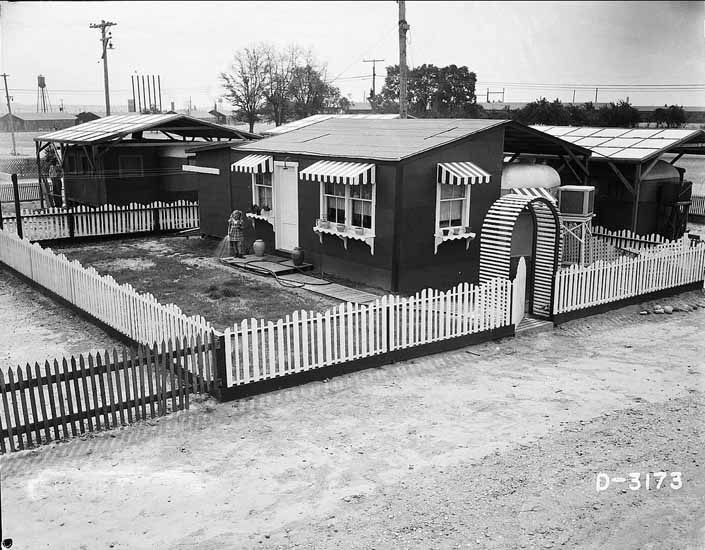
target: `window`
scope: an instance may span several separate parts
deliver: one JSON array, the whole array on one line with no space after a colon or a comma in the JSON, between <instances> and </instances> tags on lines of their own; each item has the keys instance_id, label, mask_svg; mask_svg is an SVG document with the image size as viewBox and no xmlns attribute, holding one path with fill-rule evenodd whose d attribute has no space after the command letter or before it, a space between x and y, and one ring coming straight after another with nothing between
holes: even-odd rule
<instances>
[{"instance_id":1,"label":"window","mask_svg":"<svg viewBox=\"0 0 705 550\"><path fill-rule=\"evenodd\" d=\"M143 160L141 156L134 155L126 156L119 156L118 162L119 174L119 178L124 178L143 177Z\"/></svg>"},{"instance_id":2,"label":"window","mask_svg":"<svg viewBox=\"0 0 705 550\"><path fill-rule=\"evenodd\" d=\"M437 208L436 223L437 229L441 230L445 228L459 228L468 225L470 186L438 183L437 196Z\"/></svg>"},{"instance_id":3,"label":"window","mask_svg":"<svg viewBox=\"0 0 705 550\"><path fill-rule=\"evenodd\" d=\"M337 183L321 183L322 196L321 207L321 218L326 219L331 223L344 224L354 228L362 228L374 231L375 189L375 184L348 185Z\"/></svg>"},{"instance_id":4,"label":"window","mask_svg":"<svg viewBox=\"0 0 705 550\"><path fill-rule=\"evenodd\" d=\"M253 174L253 204L256 204L263 209L273 210L272 185L272 173L260 173L258 174Z\"/></svg>"},{"instance_id":5,"label":"window","mask_svg":"<svg viewBox=\"0 0 705 550\"><path fill-rule=\"evenodd\" d=\"M372 229L372 185L357 185L350 188L350 197L352 218L351 219L351 225L357 227Z\"/></svg>"},{"instance_id":6,"label":"window","mask_svg":"<svg viewBox=\"0 0 705 550\"><path fill-rule=\"evenodd\" d=\"M323 211L328 221L335 223L344 224L346 221L346 187L344 184L332 183L324 183L324 198L323 196L324 206Z\"/></svg>"}]
</instances>

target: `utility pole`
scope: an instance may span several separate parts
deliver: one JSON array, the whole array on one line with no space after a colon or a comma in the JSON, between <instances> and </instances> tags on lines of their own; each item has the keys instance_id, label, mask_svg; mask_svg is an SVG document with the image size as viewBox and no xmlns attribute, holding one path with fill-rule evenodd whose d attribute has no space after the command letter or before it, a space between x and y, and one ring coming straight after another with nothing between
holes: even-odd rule
<instances>
[{"instance_id":1,"label":"utility pole","mask_svg":"<svg viewBox=\"0 0 705 550\"><path fill-rule=\"evenodd\" d=\"M376 93L376 62L382 62L386 60L382 59L372 59L368 60L363 58L363 62L371 62L373 63L372 82L372 92L370 98L374 100Z\"/></svg>"},{"instance_id":2,"label":"utility pole","mask_svg":"<svg viewBox=\"0 0 705 550\"><path fill-rule=\"evenodd\" d=\"M104 72L105 106L106 104L106 116L110 116L110 108L109 87L108 74L107 49L113 49L112 38L112 33L110 32L106 33L106 29L117 24L109 21L101 20L101 23L97 24L90 24L90 28L99 28L101 32L102 56Z\"/></svg>"},{"instance_id":3,"label":"utility pole","mask_svg":"<svg viewBox=\"0 0 705 550\"><path fill-rule=\"evenodd\" d=\"M406 33L410 27L406 21L405 16L405 0L397 0L399 8L399 38L400 60L399 64L400 84L400 118L407 119L407 76L406 53Z\"/></svg>"},{"instance_id":4,"label":"utility pole","mask_svg":"<svg viewBox=\"0 0 705 550\"><path fill-rule=\"evenodd\" d=\"M598 96L598 88L596 88L595 91L595 98L594 102L595 106L597 106Z\"/></svg>"},{"instance_id":5,"label":"utility pole","mask_svg":"<svg viewBox=\"0 0 705 550\"><path fill-rule=\"evenodd\" d=\"M12 149L11 154L15 157L17 154L16 149L16 145L14 131L14 122L12 113L11 108L11 100L8 89L7 80L8 75L4 72L1 76L3 76L6 95L6 99L7 103L11 136L12 142Z\"/></svg>"}]
</instances>

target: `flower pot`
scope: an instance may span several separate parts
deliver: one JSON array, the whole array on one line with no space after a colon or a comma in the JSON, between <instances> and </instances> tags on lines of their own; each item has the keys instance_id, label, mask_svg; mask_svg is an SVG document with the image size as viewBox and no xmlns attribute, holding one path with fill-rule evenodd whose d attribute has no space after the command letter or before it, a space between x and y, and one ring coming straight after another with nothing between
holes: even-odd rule
<instances>
[{"instance_id":1,"label":"flower pot","mask_svg":"<svg viewBox=\"0 0 705 550\"><path fill-rule=\"evenodd\" d=\"M460 233L460 228L454 228L453 230L453 234L455 235L459 235Z\"/></svg>"},{"instance_id":2,"label":"flower pot","mask_svg":"<svg viewBox=\"0 0 705 550\"><path fill-rule=\"evenodd\" d=\"M448 228L444 228L443 230L442 228L442 235L444 236L448 236L450 231Z\"/></svg>"},{"instance_id":3,"label":"flower pot","mask_svg":"<svg viewBox=\"0 0 705 550\"><path fill-rule=\"evenodd\" d=\"M336 227L338 232L344 232L346 227L344 224L337 224Z\"/></svg>"},{"instance_id":4,"label":"flower pot","mask_svg":"<svg viewBox=\"0 0 705 550\"><path fill-rule=\"evenodd\" d=\"M326 229L330 228L330 222L327 220L325 220L321 219L320 222L319 227L323 228L321 229Z\"/></svg>"},{"instance_id":5,"label":"flower pot","mask_svg":"<svg viewBox=\"0 0 705 550\"><path fill-rule=\"evenodd\" d=\"M356 227L355 229L355 233L358 235L363 235L365 231L365 229L360 227Z\"/></svg>"},{"instance_id":6,"label":"flower pot","mask_svg":"<svg viewBox=\"0 0 705 550\"><path fill-rule=\"evenodd\" d=\"M253 244L253 248L255 256L259 257L263 257L264 255L266 246L264 241L261 239L256 239Z\"/></svg>"},{"instance_id":7,"label":"flower pot","mask_svg":"<svg viewBox=\"0 0 705 550\"><path fill-rule=\"evenodd\" d=\"M297 246L293 250L292 255L292 259L293 263L295 266L299 266L303 264L304 260L304 253L303 249Z\"/></svg>"}]
</instances>

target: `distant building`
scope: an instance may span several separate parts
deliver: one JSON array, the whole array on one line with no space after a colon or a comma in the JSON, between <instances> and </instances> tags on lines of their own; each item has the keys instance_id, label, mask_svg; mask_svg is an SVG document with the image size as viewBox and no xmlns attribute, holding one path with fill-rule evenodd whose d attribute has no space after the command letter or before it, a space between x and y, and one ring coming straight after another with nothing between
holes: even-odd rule
<instances>
[{"instance_id":1,"label":"distant building","mask_svg":"<svg viewBox=\"0 0 705 550\"><path fill-rule=\"evenodd\" d=\"M63 112L50 112L46 113L12 113L14 131L18 132L45 131L49 131L67 128L76 125L76 116ZM6 113L0 117L0 131L7 132L11 130L10 123L10 115Z\"/></svg>"},{"instance_id":2,"label":"distant building","mask_svg":"<svg viewBox=\"0 0 705 550\"><path fill-rule=\"evenodd\" d=\"M92 112L80 112L76 117L76 125L81 124L95 120L96 120L102 117Z\"/></svg>"}]
</instances>

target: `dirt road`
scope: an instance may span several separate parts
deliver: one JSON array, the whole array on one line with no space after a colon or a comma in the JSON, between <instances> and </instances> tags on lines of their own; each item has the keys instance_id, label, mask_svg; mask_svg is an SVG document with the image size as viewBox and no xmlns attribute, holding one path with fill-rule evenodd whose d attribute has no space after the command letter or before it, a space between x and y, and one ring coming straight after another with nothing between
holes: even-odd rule
<instances>
[{"instance_id":1,"label":"dirt road","mask_svg":"<svg viewBox=\"0 0 705 550\"><path fill-rule=\"evenodd\" d=\"M348 549L471 548L702 549L705 545L705 435L703 431L705 356L703 349L705 310L639 317L635 307L568 324L552 332L528 335L358 373L227 404L202 403L194 409L165 419L2 458L4 526L18 548L101 549L344 548ZM607 490L597 492L597 475L622 476L661 471L669 475L663 487L635 490L615 480ZM702 293L690 293L685 301L705 304ZM671 472L680 472L681 488L671 488Z\"/></svg>"}]
</instances>

